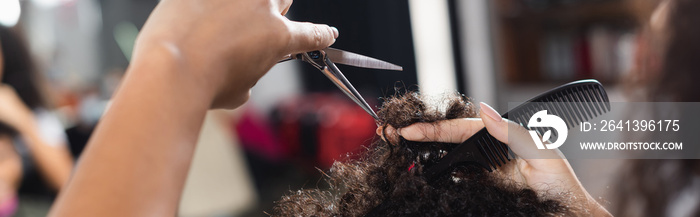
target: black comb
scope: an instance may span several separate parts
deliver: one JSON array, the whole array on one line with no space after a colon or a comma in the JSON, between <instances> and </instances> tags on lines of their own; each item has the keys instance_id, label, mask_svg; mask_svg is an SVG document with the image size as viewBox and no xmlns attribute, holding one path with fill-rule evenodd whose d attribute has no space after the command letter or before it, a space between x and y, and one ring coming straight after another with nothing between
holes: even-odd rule
<instances>
[{"instance_id":1,"label":"black comb","mask_svg":"<svg viewBox=\"0 0 700 217\"><path fill-rule=\"evenodd\" d=\"M551 114L559 116L566 122L568 129L578 126L580 122L587 121L611 110L608 96L602 85L595 79L587 79L569 83L550 90L531 99L502 115L502 117L526 126L530 117L535 113L542 110L546 110ZM491 172L516 156L506 145L489 134L487 130L483 128L467 140L453 149L438 162L425 170L425 176L428 180L432 180L454 166L470 164L482 167ZM542 135L542 128L537 130Z\"/></svg>"}]
</instances>

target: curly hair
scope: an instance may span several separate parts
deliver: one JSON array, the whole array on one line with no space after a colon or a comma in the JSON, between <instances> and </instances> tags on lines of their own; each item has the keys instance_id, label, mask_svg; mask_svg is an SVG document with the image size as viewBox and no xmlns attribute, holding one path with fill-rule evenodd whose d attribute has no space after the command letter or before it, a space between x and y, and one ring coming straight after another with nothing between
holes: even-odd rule
<instances>
[{"instance_id":1,"label":"curly hair","mask_svg":"<svg viewBox=\"0 0 700 217\"><path fill-rule=\"evenodd\" d=\"M458 144L417 142L408 141L397 135L400 139L397 145L379 139L358 158L335 162L326 178L331 188L327 190L313 189L299 190L283 197L275 204L272 216L365 216L369 213L380 216L538 216L573 214L574 209L563 202L513 182L479 167L467 165L456 167L432 181L428 181L422 175L423 169L436 162ZM445 97L446 107L445 111L426 105L417 92L412 92L399 96L388 98L378 112L380 125L385 126L390 125L398 129L419 122L430 123L448 119L476 117L477 111L472 103L462 95L455 94Z\"/></svg>"}]
</instances>

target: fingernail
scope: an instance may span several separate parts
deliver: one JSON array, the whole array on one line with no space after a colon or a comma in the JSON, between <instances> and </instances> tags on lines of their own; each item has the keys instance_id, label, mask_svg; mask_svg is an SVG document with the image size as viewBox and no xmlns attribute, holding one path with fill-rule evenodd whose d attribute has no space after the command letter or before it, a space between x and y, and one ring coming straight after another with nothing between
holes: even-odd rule
<instances>
[{"instance_id":1,"label":"fingernail","mask_svg":"<svg viewBox=\"0 0 700 217\"><path fill-rule=\"evenodd\" d=\"M333 32L334 36L334 38L338 38L339 36L339 31L336 27L332 27L332 26L330 27Z\"/></svg>"},{"instance_id":2,"label":"fingernail","mask_svg":"<svg viewBox=\"0 0 700 217\"><path fill-rule=\"evenodd\" d=\"M495 121L498 122L502 121L502 117L490 106L487 104L483 102L480 102L480 108L481 112L485 114Z\"/></svg>"}]
</instances>

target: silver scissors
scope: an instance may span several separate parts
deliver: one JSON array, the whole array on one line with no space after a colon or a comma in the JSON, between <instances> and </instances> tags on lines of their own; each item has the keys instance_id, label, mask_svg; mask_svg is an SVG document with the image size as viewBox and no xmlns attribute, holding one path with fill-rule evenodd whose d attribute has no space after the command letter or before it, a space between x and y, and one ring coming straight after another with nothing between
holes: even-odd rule
<instances>
[{"instance_id":1,"label":"silver scissors","mask_svg":"<svg viewBox=\"0 0 700 217\"><path fill-rule=\"evenodd\" d=\"M346 78L343 73L339 70L335 64L336 63L365 68L403 71L403 67L396 65L377 59L329 47L321 50L308 52L304 53L292 54L277 63L298 59L308 63L321 71L325 75L342 91L376 120L378 120L377 114L373 111L369 105Z\"/></svg>"}]
</instances>

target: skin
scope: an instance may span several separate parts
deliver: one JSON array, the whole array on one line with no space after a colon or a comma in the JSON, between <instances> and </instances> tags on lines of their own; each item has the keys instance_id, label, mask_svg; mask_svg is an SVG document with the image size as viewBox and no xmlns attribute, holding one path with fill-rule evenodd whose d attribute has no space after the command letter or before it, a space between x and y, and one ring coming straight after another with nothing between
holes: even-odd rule
<instances>
[{"instance_id":1,"label":"skin","mask_svg":"<svg viewBox=\"0 0 700 217\"><path fill-rule=\"evenodd\" d=\"M289 54L322 49L332 44L338 35L337 30L326 25L293 22L283 16L289 9L292 0L162 0L152 13L137 39L131 64L120 88L113 98L113 103L97 127L68 185L59 196L51 211L49 216L175 216L194 148L205 114L210 108L236 108L248 99L250 88L279 60Z\"/></svg>"},{"instance_id":2,"label":"skin","mask_svg":"<svg viewBox=\"0 0 700 217\"><path fill-rule=\"evenodd\" d=\"M47 185L58 192L68 181L73 165L73 160L66 144L51 145L41 137L39 126L36 125L37 122L31 110L23 103L14 89L10 85L0 84L0 115L0 121L16 129L22 137L32 155L34 161L38 167L40 173L47 181ZM2 77L4 65L2 52L0 52L0 77ZM21 179L21 173L19 175L16 179Z\"/></svg>"},{"instance_id":3,"label":"skin","mask_svg":"<svg viewBox=\"0 0 700 217\"><path fill-rule=\"evenodd\" d=\"M573 203L580 204L587 209L588 214L595 216L612 216L606 209L591 197L579 181L569 163L558 149L538 150L526 129L514 122L500 117L499 113L485 103L480 103L481 111L480 118L472 118L456 119L441 121L434 124L422 123L417 123L407 127L399 129L398 134L411 141L433 141L453 143L462 143L485 126L489 133L497 139L509 145L512 151L518 155L517 159L498 169L500 174L537 191L558 194L572 194ZM397 132L393 127L387 127L387 135L395 135L390 132ZM394 141L399 138L387 138Z\"/></svg>"}]
</instances>

